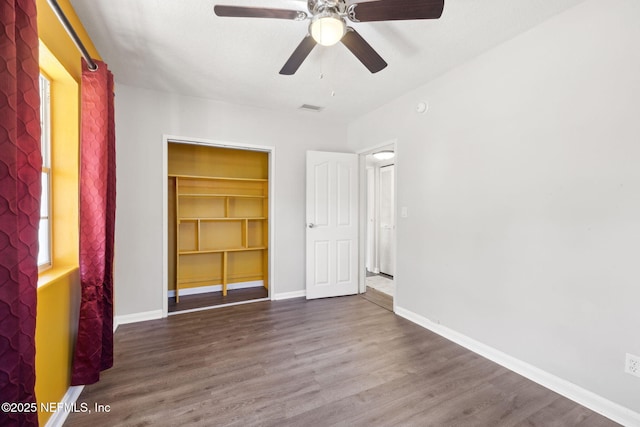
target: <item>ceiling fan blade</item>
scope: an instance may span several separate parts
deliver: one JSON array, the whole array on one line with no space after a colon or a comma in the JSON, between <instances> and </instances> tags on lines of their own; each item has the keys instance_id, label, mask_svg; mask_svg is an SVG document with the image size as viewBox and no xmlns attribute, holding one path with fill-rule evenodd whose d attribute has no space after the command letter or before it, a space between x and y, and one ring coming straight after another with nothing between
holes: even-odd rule
<instances>
[{"instance_id":1,"label":"ceiling fan blade","mask_svg":"<svg viewBox=\"0 0 640 427\"><path fill-rule=\"evenodd\" d=\"M315 40L309 35L307 35L298 46L294 51L283 67L278 74L287 75L293 75L298 69L302 63L316 45Z\"/></svg>"},{"instance_id":2,"label":"ceiling fan blade","mask_svg":"<svg viewBox=\"0 0 640 427\"><path fill-rule=\"evenodd\" d=\"M293 10L277 9L266 8L244 7L232 6L216 5L214 7L214 11L217 16L224 17L242 17L267 18L297 20L305 20L308 16L305 12Z\"/></svg>"},{"instance_id":3,"label":"ceiling fan blade","mask_svg":"<svg viewBox=\"0 0 640 427\"><path fill-rule=\"evenodd\" d=\"M356 22L389 21L396 20L438 19L441 15L444 7L444 0L380 0L358 3L354 3L349 6L347 15L351 21Z\"/></svg>"},{"instance_id":4,"label":"ceiling fan blade","mask_svg":"<svg viewBox=\"0 0 640 427\"><path fill-rule=\"evenodd\" d=\"M348 27L346 32L341 41L365 66L372 74L380 71L388 65L372 47L352 28Z\"/></svg>"}]
</instances>

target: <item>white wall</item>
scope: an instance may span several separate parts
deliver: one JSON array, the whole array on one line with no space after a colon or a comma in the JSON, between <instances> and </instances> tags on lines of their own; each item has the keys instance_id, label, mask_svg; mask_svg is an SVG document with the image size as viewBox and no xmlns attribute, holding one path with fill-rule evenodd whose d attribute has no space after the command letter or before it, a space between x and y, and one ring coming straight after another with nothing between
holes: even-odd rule
<instances>
[{"instance_id":1,"label":"white wall","mask_svg":"<svg viewBox=\"0 0 640 427\"><path fill-rule=\"evenodd\" d=\"M397 257L397 305L535 366L640 413L640 378L623 373L625 352L640 355L640 95L640 3L636 0L590 0L552 19L354 122L349 128L349 147L355 150L398 138L398 207L408 206L409 218L398 218ZM416 114L415 105L425 99L431 107L426 114Z\"/></svg>"},{"instance_id":2,"label":"white wall","mask_svg":"<svg viewBox=\"0 0 640 427\"><path fill-rule=\"evenodd\" d=\"M116 86L117 194L115 273L115 303L117 316L128 316L162 309L162 249L163 236L162 217L162 183L166 178L162 172L162 140L163 134L276 147L275 162L275 215L273 219L276 229L271 253L275 261L273 286L278 294L304 290L304 242L305 220L304 175L306 150L346 151L346 125L335 124L320 126L321 113L298 112L287 115L270 111L153 91L121 85Z\"/></svg>"}]
</instances>

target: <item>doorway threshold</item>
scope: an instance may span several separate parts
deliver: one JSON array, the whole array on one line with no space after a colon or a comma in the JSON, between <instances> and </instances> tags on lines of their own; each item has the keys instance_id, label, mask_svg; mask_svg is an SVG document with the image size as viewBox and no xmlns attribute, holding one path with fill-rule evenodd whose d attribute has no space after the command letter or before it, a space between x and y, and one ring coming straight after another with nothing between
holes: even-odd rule
<instances>
[{"instance_id":1,"label":"doorway threshold","mask_svg":"<svg viewBox=\"0 0 640 427\"><path fill-rule=\"evenodd\" d=\"M368 301L381 307L389 311L393 312L393 297L390 295L373 288L367 285L365 293L360 294L360 296Z\"/></svg>"}]
</instances>

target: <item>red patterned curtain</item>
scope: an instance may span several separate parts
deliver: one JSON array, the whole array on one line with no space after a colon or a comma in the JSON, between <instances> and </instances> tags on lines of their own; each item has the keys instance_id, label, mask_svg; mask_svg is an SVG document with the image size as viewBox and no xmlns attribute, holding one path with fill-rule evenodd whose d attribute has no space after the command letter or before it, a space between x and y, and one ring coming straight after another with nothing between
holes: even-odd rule
<instances>
[{"instance_id":1,"label":"red patterned curtain","mask_svg":"<svg viewBox=\"0 0 640 427\"><path fill-rule=\"evenodd\" d=\"M0 5L0 93L0 403L35 404L35 338L38 236L41 185L40 120L38 42L35 0L1 0ZM37 413L22 411L5 411L4 405L0 413L0 426L37 426Z\"/></svg>"},{"instance_id":2,"label":"red patterned curtain","mask_svg":"<svg viewBox=\"0 0 640 427\"><path fill-rule=\"evenodd\" d=\"M110 368L113 364L113 267L115 211L115 141L113 77L103 62L97 61L98 71L90 71L83 60L81 91L80 189L80 271L82 292L78 333L73 362L72 385L92 384L98 381L101 371Z\"/></svg>"}]
</instances>

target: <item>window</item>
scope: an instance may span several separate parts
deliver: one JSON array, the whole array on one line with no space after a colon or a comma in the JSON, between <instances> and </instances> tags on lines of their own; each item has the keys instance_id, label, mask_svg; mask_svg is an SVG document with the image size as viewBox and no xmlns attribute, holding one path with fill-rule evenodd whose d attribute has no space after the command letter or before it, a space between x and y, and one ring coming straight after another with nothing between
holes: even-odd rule
<instances>
[{"instance_id":1,"label":"window","mask_svg":"<svg viewBox=\"0 0 640 427\"><path fill-rule=\"evenodd\" d=\"M51 196L50 192L51 188L51 143L50 106L50 80L40 73L39 83L40 89L40 99L41 101L40 108L41 142L42 162L42 170L41 179L42 183L41 202L39 229L39 241L38 264L39 272L49 268L52 266L51 255Z\"/></svg>"},{"instance_id":2,"label":"window","mask_svg":"<svg viewBox=\"0 0 640 427\"><path fill-rule=\"evenodd\" d=\"M78 267L79 237L78 179L79 171L79 104L80 92L79 83L75 80L47 47L44 43L40 43L39 48L40 81L42 145L42 162L41 177L42 183L41 210L39 224L39 249L38 258L39 274L38 285L43 286L57 280Z\"/></svg>"}]
</instances>

